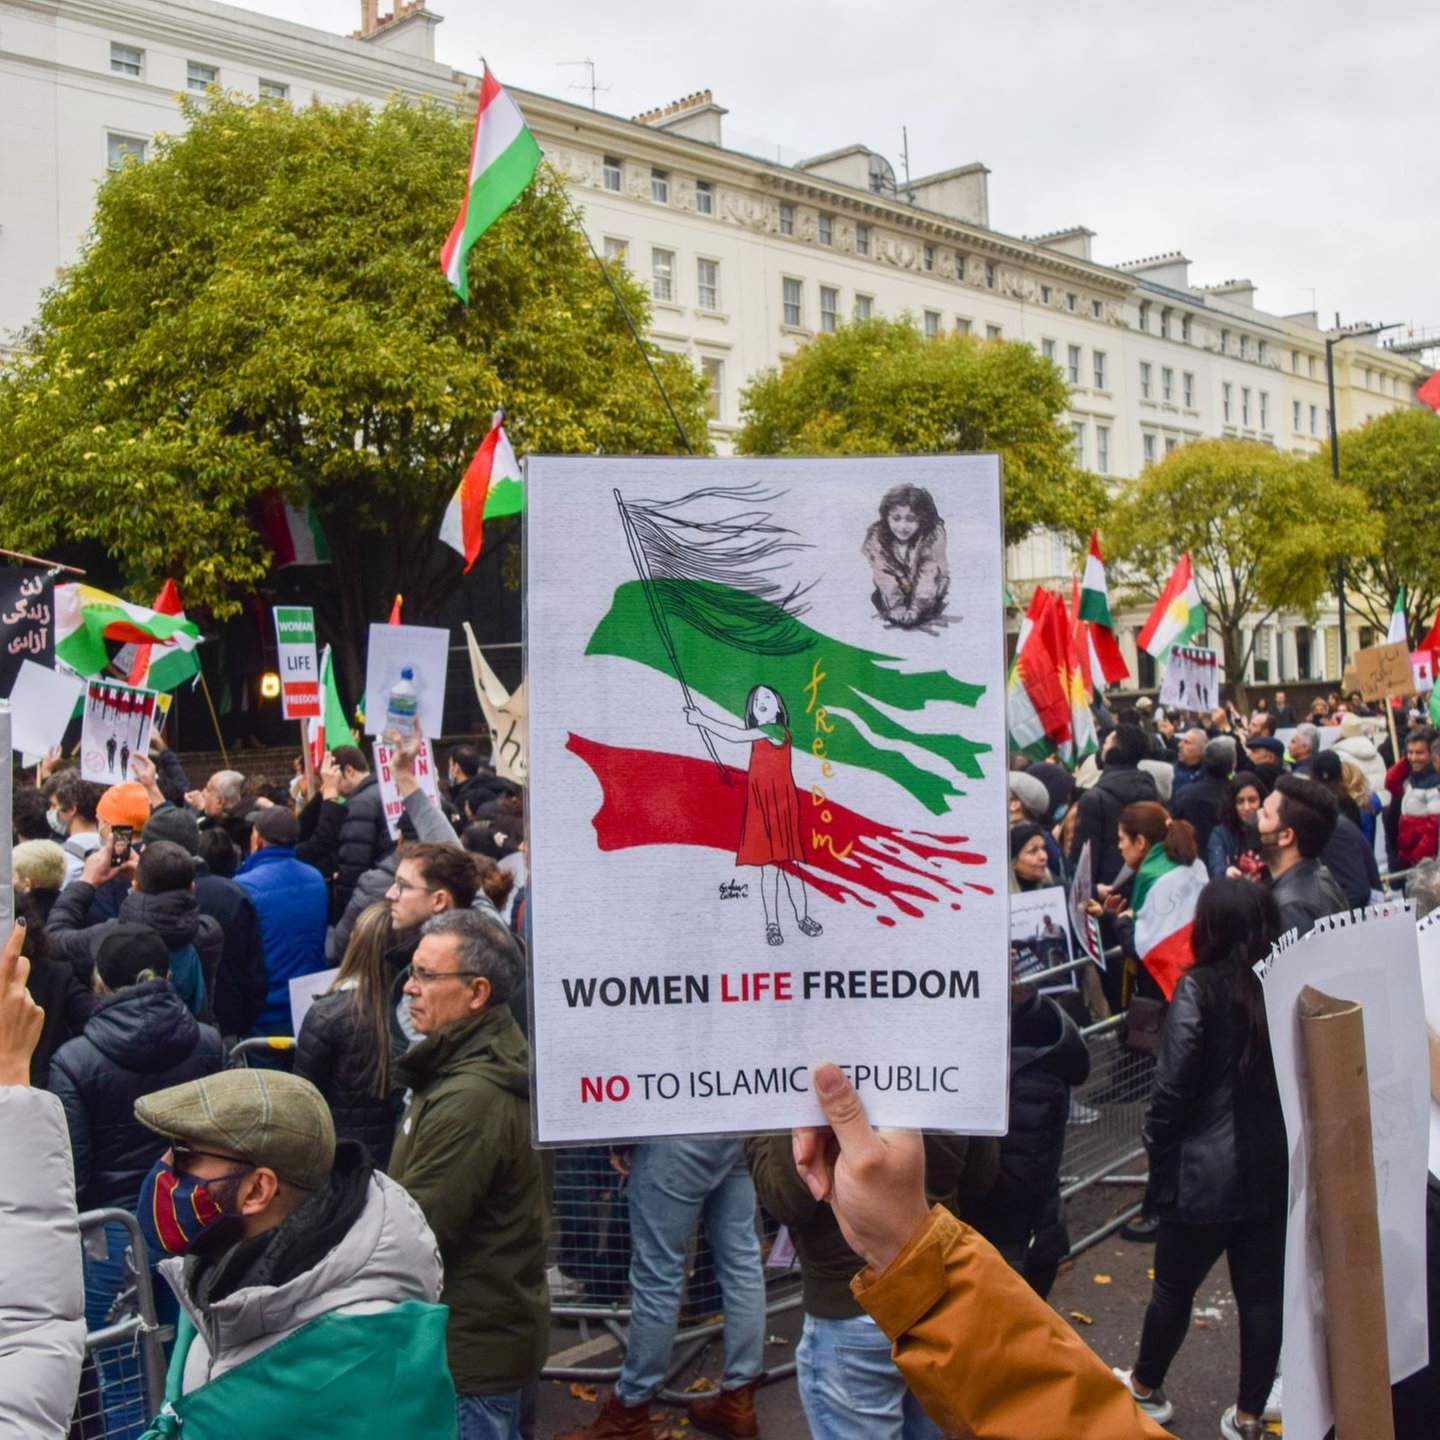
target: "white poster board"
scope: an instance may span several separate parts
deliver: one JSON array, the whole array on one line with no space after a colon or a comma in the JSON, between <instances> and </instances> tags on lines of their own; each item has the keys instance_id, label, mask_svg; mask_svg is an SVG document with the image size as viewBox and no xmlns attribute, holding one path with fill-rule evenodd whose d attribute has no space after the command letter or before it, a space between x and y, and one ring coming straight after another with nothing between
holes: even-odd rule
<instances>
[{"instance_id":1,"label":"white poster board","mask_svg":"<svg viewBox=\"0 0 1440 1440\"><path fill-rule=\"evenodd\" d=\"M314 613L311 607L276 606L273 611L276 633L283 718L288 721L321 717L320 674L316 651Z\"/></svg>"},{"instance_id":2,"label":"white poster board","mask_svg":"<svg viewBox=\"0 0 1440 1440\"><path fill-rule=\"evenodd\" d=\"M129 761L134 754L146 755L155 714L156 692L102 681L90 681L86 687L80 750L82 778L106 786L133 779Z\"/></svg>"},{"instance_id":3,"label":"white poster board","mask_svg":"<svg viewBox=\"0 0 1440 1440\"><path fill-rule=\"evenodd\" d=\"M1160 706L1207 713L1219 705L1220 670L1217 653L1210 648L1175 646L1168 652L1159 698Z\"/></svg>"},{"instance_id":4,"label":"white poster board","mask_svg":"<svg viewBox=\"0 0 1440 1440\"><path fill-rule=\"evenodd\" d=\"M1266 1010L1290 1153L1290 1204L1286 1242L1283 1358L1285 1430L1290 1440L1321 1440L1332 1422L1321 1262L1306 1143L1306 1098L1297 1000L1306 984L1331 997L1361 1003L1363 1011L1391 1381L1402 1379L1427 1363L1425 1207L1429 1112L1427 1053L1415 923L1409 903L1395 901L1364 911L1321 919L1311 933L1276 950L1262 968Z\"/></svg>"},{"instance_id":5,"label":"white poster board","mask_svg":"<svg viewBox=\"0 0 1440 1440\"><path fill-rule=\"evenodd\" d=\"M1033 975L1069 963L1074 957L1072 953L1068 896L1064 887L1057 886L1010 895L1010 956L1015 981L1022 981ZM1069 974L1055 977L1037 987L1042 994L1073 990L1078 987L1078 972L1073 970Z\"/></svg>"},{"instance_id":6,"label":"white poster board","mask_svg":"<svg viewBox=\"0 0 1440 1440\"><path fill-rule=\"evenodd\" d=\"M529 692L529 845L536 1122L540 1143L775 1129L820 1122L810 1071L827 1058L848 1069L876 1122L987 1134L1006 1130L1008 1071L1008 842L999 466L995 456L766 460L532 458L527 462L526 675Z\"/></svg>"},{"instance_id":7,"label":"white poster board","mask_svg":"<svg viewBox=\"0 0 1440 1440\"><path fill-rule=\"evenodd\" d=\"M1429 1029L1440 1037L1440 911L1433 911L1420 922L1417 928L1420 973L1426 1022ZM1440 1103L1432 1090L1429 1109L1429 1143L1428 1160L1430 1173L1440 1179Z\"/></svg>"},{"instance_id":8,"label":"white poster board","mask_svg":"<svg viewBox=\"0 0 1440 1440\"><path fill-rule=\"evenodd\" d=\"M1434 688L1434 654L1429 648L1410 651L1410 661L1414 691L1416 695L1426 694Z\"/></svg>"},{"instance_id":9,"label":"white poster board","mask_svg":"<svg viewBox=\"0 0 1440 1440\"><path fill-rule=\"evenodd\" d=\"M404 625L372 624L369 629L366 675L365 733L372 736L384 733L387 700L392 687L400 680L403 668L412 670L418 696L418 715L423 735L435 739L442 735L445 688L448 663L449 631L443 628Z\"/></svg>"},{"instance_id":10,"label":"white poster board","mask_svg":"<svg viewBox=\"0 0 1440 1440\"><path fill-rule=\"evenodd\" d=\"M27 659L22 662L11 692L12 723L11 746L22 753L41 756L60 743L78 702L85 690L85 681L79 677L55 670Z\"/></svg>"},{"instance_id":11,"label":"white poster board","mask_svg":"<svg viewBox=\"0 0 1440 1440\"><path fill-rule=\"evenodd\" d=\"M399 838L399 822L404 810L404 802L399 792L393 769L394 747L378 738L374 743L375 771L382 798L386 822L392 839ZM414 762L414 775L420 789L438 809L439 799L435 768L429 741L423 737Z\"/></svg>"},{"instance_id":12,"label":"white poster board","mask_svg":"<svg viewBox=\"0 0 1440 1440\"><path fill-rule=\"evenodd\" d=\"M338 967L310 973L288 980L292 1025L292 1034L298 1036L305 1017L315 1000L326 992L338 977L339 971Z\"/></svg>"}]
</instances>

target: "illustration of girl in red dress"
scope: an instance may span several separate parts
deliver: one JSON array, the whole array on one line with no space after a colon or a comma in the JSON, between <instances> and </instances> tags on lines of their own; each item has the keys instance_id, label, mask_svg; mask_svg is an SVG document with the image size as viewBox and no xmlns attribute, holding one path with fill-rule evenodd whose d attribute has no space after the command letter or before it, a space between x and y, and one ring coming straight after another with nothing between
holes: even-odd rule
<instances>
[{"instance_id":1,"label":"illustration of girl in red dress","mask_svg":"<svg viewBox=\"0 0 1440 1440\"><path fill-rule=\"evenodd\" d=\"M792 748L786 706L777 692L762 684L751 689L746 702L744 727L716 719L691 706L685 711L687 722L723 740L750 745L746 802L736 860L738 865L759 867L767 941L772 947L784 943L780 922L780 894L782 885L800 933L810 937L821 935L823 927L808 914L808 892L802 877L787 873L783 865L805 863L800 808L791 771Z\"/></svg>"}]
</instances>

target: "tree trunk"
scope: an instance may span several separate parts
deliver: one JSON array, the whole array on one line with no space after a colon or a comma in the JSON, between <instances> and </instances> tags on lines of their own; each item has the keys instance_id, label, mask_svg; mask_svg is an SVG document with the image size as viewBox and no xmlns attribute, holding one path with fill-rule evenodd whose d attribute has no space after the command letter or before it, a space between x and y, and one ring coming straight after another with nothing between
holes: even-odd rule
<instances>
[{"instance_id":1,"label":"tree trunk","mask_svg":"<svg viewBox=\"0 0 1440 1440\"><path fill-rule=\"evenodd\" d=\"M1222 655L1226 684L1230 690L1236 708L1244 714L1248 714L1249 705L1244 678L1244 658L1240 635L1240 626L1235 621L1221 625Z\"/></svg>"}]
</instances>

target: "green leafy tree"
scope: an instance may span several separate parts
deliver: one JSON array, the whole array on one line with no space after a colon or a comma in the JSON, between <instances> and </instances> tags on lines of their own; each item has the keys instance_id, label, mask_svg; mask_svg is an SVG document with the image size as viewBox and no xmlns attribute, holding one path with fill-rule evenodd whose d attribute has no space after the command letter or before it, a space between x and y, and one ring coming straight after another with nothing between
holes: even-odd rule
<instances>
[{"instance_id":1,"label":"green leafy tree","mask_svg":"<svg viewBox=\"0 0 1440 1440\"><path fill-rule=\"evenodd\" d=\"M1188 552L1210 625L1212 645L1218 638L1226 677L1236 684L1239 704L1245 705L1240 680L1252 655L1255 628L1268 622L1282 608L1312 615L1332 588L1339 559L1373 543L1379 527L1358 491L1318 476L1312 460L1249 441L1214 439L1182 445L1123 484L1106 524L1106 546L1133 598L1152 602L1183 552Z\"/></svg>"},{"instance_id":2,"label":"green leafy tree","mask_svg":"<svg viewBox=\"0 0 1440 1440\"><path fill-rule=\"evenodd\" d=\"M1357 609L1383 636L1397 592L1404 587L1409 635L1416 641L1427 632L1440 604L1440 428L1440 417L1426 408L1395 409L1341 436L1340 453L1343 479L1360 492L1382 528L1377 542L1368 552L1352 548L1347 564L1348 577L1354 584L1347 593ZM1316 460L1328 478L1330 461L1328 449Z\"/></svg>"},{"instance_id":3,"label":"green leafy tree","mask_svg":"<svg viewBox=\"0 0 1440 1440\"><path fill-rule=\"evenodd\" d=\"M839 455L996 451L1003 457L1005 539L1010 544L1042 526L1082 537L1097 522L1106 505L1104 482L1074 466L1071 433L1058 419L1069 403L1069 390L1055 365L1021 343L988 341L953 334L926 338L909 319L871 318L816 337L780 369L765 369L753 377L742 398L744 423L736 442L740 454Z\"/></svg>"},{"instance_id":4,"label":"green leafy tree","mask_svg":"<svg viewBox=\"0 0 1440 1440\"><path fill-rule=\"evenodd\" d=\"M434 538L446 503L500 404L518 452L670 453L681 448L675 428L556 179L545 171L470 253L470 306L453 298L437 262L466 174L471 120L438 103L291 107L215 96L186 106L184 133L158 140L152 160L128 163L99 188L93 234L81 258L47 297L14 365L0 380L0 531L13 546L39 553L64 542L97 541L116 559L138 598L147 599L162 577L174 577L186 602L224 617L266 579L270 560L250 521L255 497L273 488L319 513L334 554L331 626L351 693L357 688L358 643L367 620L361 540L369 533L393 537L409 619L423 620L456 584L460 561ZM685 359L656 355L656 363L696 448L707 448L703 379ZM615 278L639 326L648 325L648 298L630 277Z\"/></svg>"}]
</instances>

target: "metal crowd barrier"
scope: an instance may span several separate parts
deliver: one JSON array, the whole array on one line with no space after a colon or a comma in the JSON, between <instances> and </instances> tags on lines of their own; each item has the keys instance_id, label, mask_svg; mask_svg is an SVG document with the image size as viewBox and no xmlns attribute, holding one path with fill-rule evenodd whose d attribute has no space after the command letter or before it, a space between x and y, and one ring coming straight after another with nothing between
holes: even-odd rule
<instances>
[{"instance_id":1,"label":"metal crowd barrier","mask_svg":"<svg viewBox=\"0 0 1440 1440\"><path fill-rule=\"evenodd\" d=\"M94 1235L104 1244L104 1226L117 1223L125 1227L127 1248L124 1284L109 1312L106 1325L87 1334L85 1358L71 1435L125 1440L142 1432L163 1404L166 1367L165 1345L173 1338L173 1330L158 1323L154 1285L146 1244L133 1214L119 1209L103 1209L82 1213L77 1220L82 1244Z\"/></svg>"},{"instance_id":2,"label":"metal crowd barrier","mask_svg":"<svg viewBox=\"0 0 1440 1440\"><path fill-rule=\"evenodd\" d=\"M276 1060L282 1057L287 1061L292 1060L296 1044L293 1036L273 1036L244 1039L239 1041L229 1050L228 1068L249 1068L251 1056Z\"/></svg>"}]
</instances>

